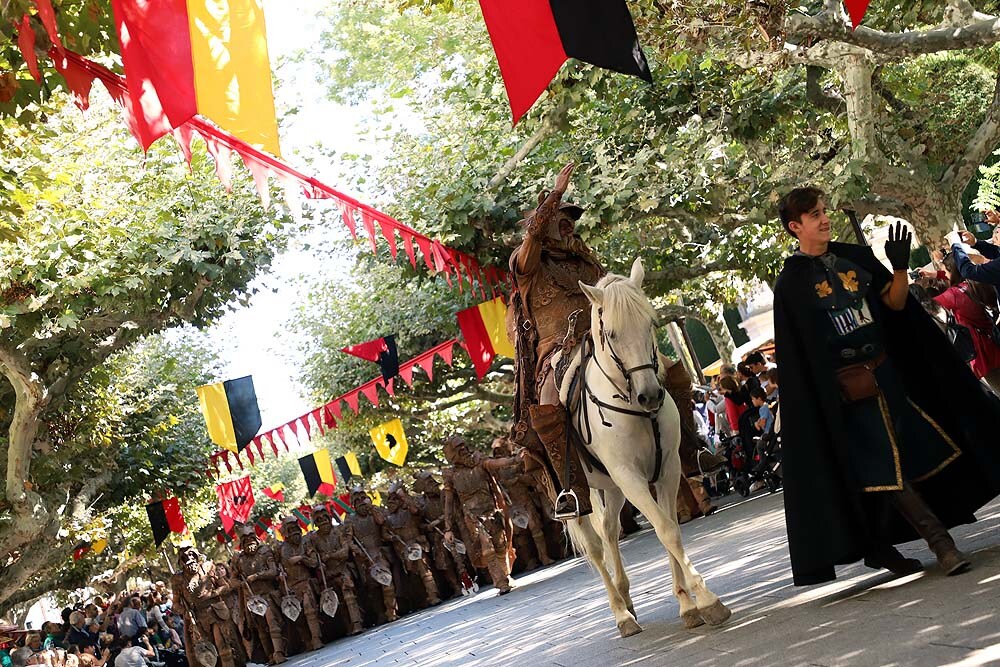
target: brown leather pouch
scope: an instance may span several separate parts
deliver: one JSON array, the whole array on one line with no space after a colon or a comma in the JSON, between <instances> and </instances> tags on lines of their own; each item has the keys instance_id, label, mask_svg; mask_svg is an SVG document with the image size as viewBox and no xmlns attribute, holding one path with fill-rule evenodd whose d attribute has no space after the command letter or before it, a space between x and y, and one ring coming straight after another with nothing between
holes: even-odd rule
<instances>
[{"instance_id":1,"label":"brown leather pouch","mask_svg":"<svg viewBox=\"0 0 1000 667\"><path fill-rule=\"evenodd\" d=\"M876 396L880 393L874 371L887 358L883 352L879 357L862 363L849 365L836 370L837 379L842 399L846 403L852 403Z\"/></svg>"}]
</instances>

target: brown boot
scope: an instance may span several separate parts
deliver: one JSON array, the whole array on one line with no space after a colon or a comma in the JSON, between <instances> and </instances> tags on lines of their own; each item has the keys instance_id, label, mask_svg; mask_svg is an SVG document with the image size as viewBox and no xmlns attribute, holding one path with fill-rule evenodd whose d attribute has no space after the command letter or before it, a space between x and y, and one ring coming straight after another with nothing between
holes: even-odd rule
<instances>
[{"instance_id":1,"label":"brown boot","mask_svg":"<svg viewBox=\"0 0 1000 667\"><path fill-rule=\"evenodd\" d=\"M689 484L682 480L678 488L677 511L679 525L685 523L702 516L703 514Z\"/></svg>"},{"instance_id":2,"label":"brown boot","mask_svg":"<svg viewBox=\"0 0 1000 667\"><path fill-rule=\"evenodd\" d=\"M940 568L948 576L956 575L971 569L971 562L958 550L954 541L940 520L927 505L923 499L908 482L904 482L903 490L892 494L891 500L892 504L926 542L936 557Z\"/></svg>"},{"instance_id":3,"label":"brown boot","mask_svg":"<svg viewBox=\"0 0 1000 667\"><path fill-rule=\"evenodd\" d=\"M566 411L561 405L531 405L529 411L532 427L543 445L552 467L559 480L555 485L561 489L571 489L575 492L579 505L579 515L583 516L592 512L589 486L582 468L578 453L574 447L568 443L566 429ZM569 456L569 480L561 479L565 474L567 452ZM562 509L556 506L557 513ZM555 504L555 498L551 499Z\"/></svg>"},{"instance_id":4,"label":"brown boot","mask_svg":"<svg viewBox=\"0 0 1000 667\"><path fill-rule=\"evenodd\" d=\"M712 503L710 498L699 478L688 477L686 480L690 487L699 509L704 516L708 516L715 512L718 508Z\"/></svg>"}]
</instances>

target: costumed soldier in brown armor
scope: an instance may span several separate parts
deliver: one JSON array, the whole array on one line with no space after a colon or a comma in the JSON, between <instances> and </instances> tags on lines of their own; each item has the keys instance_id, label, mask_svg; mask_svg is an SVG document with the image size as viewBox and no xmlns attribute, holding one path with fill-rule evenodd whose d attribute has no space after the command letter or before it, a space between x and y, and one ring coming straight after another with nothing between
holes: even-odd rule
<instances>
[{"instance_id":1,"label":"costumed soldier in brown armor","mask_svg":"<svg viewBox=\"0 0 1000 667\"><path fill-rule=\"evenodd\" d=\"M439 604L440 600L436 583L428 563L430 547L423 533L422 522L420 518L420 508L399 481L390 486L385 503L386 514L382 529L383 538L392 545L399 559L408 573L418 575L423 584L425 596L423 605L417 605L422 608ZM419 547L421 553L418 558L415 547Z\"/></svg>"},{"instance_id":2,"label":"costumed soldier in brown armor","mask_svg":"<svg viewBox=\"0 0 1000 667\"><path fill-rule=\"evenodd\" d=\"M420 471L412 484L414 492L421 494L416 499L426 530L427 539L431 545L434 568L444 579L452 590L453 597L461 596L463 589L472 589L472 582L466 570L464 556L445 545L443 528L445 508L440 485L429 471Z\"/></svg>"},{"instance_id":3,"label":"costumed soldier in brown armor","mask_svg":"<svg viewBox=\"0 0 1000 667\"><path fill-rule=\"evenodd\" d=\"M515 540L521 534L527 533L533 541L541 565L549 565L555 561L549 556L544 529L544 518L537 503L541 501L534 486L531 474L514 467L506 467L497 471L496 477L509 499L509 514L514 527ZM500 437L493 440L492 451L494 458L507 458L513 454L507 438ZM534 565L538 564L531 559Z\"/></svg>"},{"instance_id":4,"label":"costumed soldier in brown armor","mask_svg":"<svg viewBox=\"0 0 1000 667\"><path fill-rule=\"evenodd\" d=\"M574 165L570 162L559 172L552 192L539 194L538 205L522 223L526 226L524 239L511 255L509 265L517 286L507 315L507 332L516 349L515 369L516 383L511 437L515 445L527 447L531 460L548 471L546 489L555 501L555 490L573 489L579 504L562 495L554 510L557 518L569 518L591 512L588 487L575 446L567 448L566 411L560 404L554 370L551 366L552 355L561 350L567 362L571 357L570 351L590 332L591 305L577 282L593 285L606 274L604 268L580 237L574 233L576 221L583 215L583 208L561 200L568 186ZM681 388L690 396L690 377L686 386L676 380L664 382L667 392ZM682 442L682 460L686 458L683 448L696 447L687 457L697 456L697 444ZM672 372L668 366L662 373L669 377ZM568 472L570 479L562 479Z\"/></svg>"},{"instance_id":5,"label":"costumed soldier in brown armor","mask_svg":"<svg viewBox=\"0 0 1000 667\"><path fill-rule=\"evenodd\" d=\"M254 613L247 613L249 624L270 664L280 664L286 659L280 612L280 596L277 589L278 569L276 558L270 546L261 542L252 525L241 525L237 529L240 541L240 551L234 555L233 562L234 575L241 584L241 605L246 609L249 596L258 596L268 604L264 617Z\"/></svg>"},{"instance_id":6,"label":"costumed soldier in brown armor","mask_svg":"<svg viewBox=\"0 0 1000 667\"><path fill-rule=\"evenodd\" d=\"M381 589L384 611L384 621L390 622L398 618L395 586L390 575L381 583L375 577L375 571L391 573L391 566L383 550L385 546L383 542L381 527L385 517L374 507L368 495L360 486L351 491L351 504L356 512L345 517L344 526L351 530L354 539L351 546L354 562L358 564L362 579L369 588L377 586ZM379 620L383 620L381 614Z\"/></svg>"},{"instance_id":7,"label":"costumed soldier in brown armor","mask_svg":"<svg viewBox=\"0 0 1000 667\"><path fill-rule=\"evenodd\" d=\"M203 655L206 642L213 646L221 667L244 667L246 663L237 629L232 621L231 612L223 597L229 590L229 583L222 574L193 547L182 547L178 558L181 569L171 577L175 613L183 614L186 622L185 645L194 649L192 653L197 656L199 663L212 662Z\"/></svg>"},{"instance_id":8,"label":"costumed soldier in brown armor","mask_svg":"<svg viewBox=\"0 0 1000 667\"><path fill-rule=\"evenodd\" d=\"M296 517L288 516L282 521L281 532L284 539L279 548L279 561L285 577L285 584L290 592L298 598L302 605L302 612L305 617L310 636L308 646L310 650L317 650L323 646L319 614L319 606L313 583L313 572L319 565L319 557L315 550L308 545L303 538L301 527Z\"/></svg>"},{"instance_id":9,"label":"costumed soldier in brown armor","mask_svg":"<svg viewBox=\"0 0 1000 667\"><path fill-rule=\"evenodd\" d=\"M452 520L455 498L459 504L457 510L472 539L470 556L475 567L487 569L501 596L511 591L510 570L514 557L511 541L512 527L506 514L506 503L494 473L505 467L522 466L521 458L492 459L469 449L462 437L453 434L444 442L443 453L451 467L444 469L445 543L453 545L455 539Z\"/></svg>"},{"instance_id":10,"label":"costumed soldier in brown armor","mask_svg":"<svg viewBox=\"0 0 1000 667\"><path fill-rule=\"evenodd\" d=\"M348 526L340 525L334 526L327 508L321 504L313 508L312 519L317 530L305 536L305 541L317 554L324 572L327 585L333 587L340 599L349 619L347 631L349 635L355 635L363 631L361 611L359 607L349 561L354 531Z\"/></svg>"}]
</instances>

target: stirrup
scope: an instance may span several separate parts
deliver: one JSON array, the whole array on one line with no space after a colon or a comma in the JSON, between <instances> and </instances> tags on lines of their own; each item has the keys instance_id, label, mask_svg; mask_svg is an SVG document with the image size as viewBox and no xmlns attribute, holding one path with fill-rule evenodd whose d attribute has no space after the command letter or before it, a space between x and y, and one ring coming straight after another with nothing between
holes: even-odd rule
<instances>
[{"instance_id":1,"label":"stirrup","mask_svg":"<svg viewBox=\"0 0 1000 667\"><path fill-rule=\"evenodd\" d=\"M553 515L556 520L565 521L576 519L580 517L580 505L578 496L573 489L569 489L562 491L558 494L554 504L554 510Z\"/></svg>"}]
</instances>

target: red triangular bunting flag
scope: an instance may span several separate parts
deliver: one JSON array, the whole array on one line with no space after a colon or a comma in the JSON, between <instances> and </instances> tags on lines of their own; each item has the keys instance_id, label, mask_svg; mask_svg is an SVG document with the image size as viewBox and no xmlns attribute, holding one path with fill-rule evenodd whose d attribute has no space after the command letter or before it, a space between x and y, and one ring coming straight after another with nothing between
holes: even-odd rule
<instances>
[{"instance_id":1,"label":"red triangular bunting flag","mask_svg":"<svg viewBox=\"0 0 1000 667\"><path fill-rule=\"evenodd\" d=\"M290 424L287 424L283 427L282 436L283 443L287 452L289 449L289 443L290 441L298 445L298 441L293 430L292 429Z\"/></svg>"},{"instance_id":2,"label":"red triangular bunting flag","mask_svg":"<svg viewBox=\"0 0 1000 667\"><path fill-rule=\"evenodd\" d=\"M366 211L362 209L361 214L362 222L370 243L373 254L377 254L377 246L374 225L374 221L371 215Z\"/></svg>"},{"instance_id":3,"label":"red triangular bunting flag","mask_svg":"<svg viewBox=\"0 0 1000 667\"><path fill-rule=\"evenodd\" d=\"M359 394L358 390L355 390L343 396L343 400L345 401L355 414L357 414L359 410Z\"/></svg>"},{"instance_id":4,"label":"red triangular bunting flag","mask_svg":"<svg viewBox=\"0 0 1000 667\"><path fill-rule=\"evenodd\" d=\"M214 160L215 165L216 175L227 191L232 191L232 182L233 170L231 157L232 153L228 147L224 146L214 137L204 136L208 151Z\"/></svg>"},{"instance_id":5,"label":"red triangular bunting flag","mask_svg":"<svg viewBox=\"0 0 1000 667\"><path fill-rule=\"evenodd\" d=\"M408 386L412 387L413 381L413 366L414 365L410 364L405 366L401 366L399 375L402 377Z\"/></svg>"},{"instance_id":6,"label":"red triangular bunting flag","mask_svg":"<svg viewBox=\"0 0 1000 667\"><path fill-rule=\"evenodd\" d=\"M438 353L447 365L451 366L453 361L453 344L450 344L440 350Z\"/></svg>"},{"instance_id":7,"label":"red triangular bunting flag","mask_svg":"<svg viewBox=\"0 0 1000 667\"><path fill-rule=\"evenodd\" d=\"M323 411L323 418L324 424L328 429L332 429L337 427L336 419L333 412L333 408L328 404ZM339 407L339 401L338 404Z\"/></svg>"},{"instance_id":8,"label":"red triangular bunting flag","mask_svg":"<svg viewBox=\"0 0 1000 667\"><path fill-rule=\"evenodd\" d=\"M434 355L433 354L420 357L417 362L420 366L427 374L429 379L433 381L433 375Z\"/></svg>"},{"instance_id":9,"label":"red triangular bunting flag","mask_svg":"<svg viewBox=\"0 0 1000 667\"><path fill-rule=\"evenodd\" d=\"M328 404L328 408L331 414L337 419L342 418L342 410L341 399L338 399Z\"/></svg>"},{"instance_id":10,"label":"red triangular bunting flag","mask_svg":"<svg viewBox=\"0 0 1000 667\"><path fill-rule=\"evenodd\" d=\"M375 408L379 407L378 387L378 383L371 383L365 385L360 388L360 392L365 395Z\"/></svg>"},{"instance_id":11,"label":"red triangular bunting flag","mask_svg":"<svg viewBox=\"0 0 1000 667\"><path fill-rule=\"evenodd\" d=\"M231 473L234 471L229 461L229 456L230 452L227 450L223 450L221 453L223 462L228 472Z\"/></svg>"},{"instance_id":12,"label":"red triangular bunting flag","mask_svg":"<svg viewBox=\"0 0 1000 667\"><path fill-rule=\"evenodd\" d=\"M342 214L342 218L345 224L348 228L353 238L357 240L355 209L347 203L340 201L339 206Z\"/></svg>"},{"instance_id":13,"label":"red triangular bunting flag","mask_svg":"<svg viewBox=\"0 0 1000 667\"><path fill-rule=\"evenodd\" d=\"M413 244L413 236L407 232L400 230L400 234L403 240L404 245L404 249L412 267L416 270L416 259Z\"/></svg>"},{"instance_id":14,"label":"red triangular bunting flag","mask_svg":"<svg viewBox=\"0 0 1000 667\"><path fill-rule=\"evenodd\" d=\"M270 201L270 194L268 182L268 178L270 171L269 167L246 154L240 153L242 161L253 177L254 183L264 209L269 209Z\"/></svg>"},{"instance_id":15,"label":"red triangular bunting flag","mask_svg":"<svg viewBox=\"0 0 1000 667\"><path fill-rule=\"evenodd\" d=\"M89 107L89 97L95 75L75 61L58 54L54 48L48 53L53 59L55 68L65 79L68 87L72 92L76 106L85 112Z\"/></svg>"},{"instance_id":16,"label":"red triangular bunting flag","mask_svg":"<svg viewBox=\"0 0 1000 667\"><path fill-rule=\"evenodd\" d=\"M269 443L274 455L277 456L278 454L278 448L277 443L274 436L273 430L270 434L262 436L262 438L267 440L268 444Z\"/></svg>"},{"instance_id":17,"label":"red triangular bunting flag","mask_svg":"<svg viewBox=\"0 0 1000 667\"><path fill-rule=\"evenodd\" d=\"M416 239L417 244L423 255L426 266L431 271L435 271L434 266L431 247L431 241L424 237L417 236Z\"/></svg>"},{"instance_id":18,"label":"red triangular bunting flag","mask_svg":"<svg viewBox=\"0 0 1000 667\"><path fill-rule=\"evenodd\" d=\"M387 383L382 386L390 396L394 396L394 378L390 378Z\"/></svg>"},{"instance_id":19,"label":"red triangular bunting flag","mask_svg":"<svg viewBox=\"0 0 1000 667\"><path fill-rule=\"evenodd\" d=\"M17 32L17 43L19 49L31 75L37 83L41 83L41 76L35 51L35 32L31 25L29 16L26 12L22 18L21 23L16 26Z\"/></svg>"},{"instance_id":20,"label":"red triangular bunting flag","mask_svg":"<svg viewBox=\"0 0 1000 667\"><path fill-rule=\"evenodd\" d=\"M845 0L845 4L851 19L853 29L855 29L860 25L867 10L870 2L870 0Z\"/></svg>"},{"instance_id":21,"label":"red triangular bunting flag","mask_svg":"<svg viewBox=\"0 0 1000 667\"><path fill-rule=\"evenodd\" d=\"M379 222L381 232L388 244L390 249L391 255L394 260L397 258L397 244L393 225L388 220L380 219Z\"/></svg>"}]
</instances>

